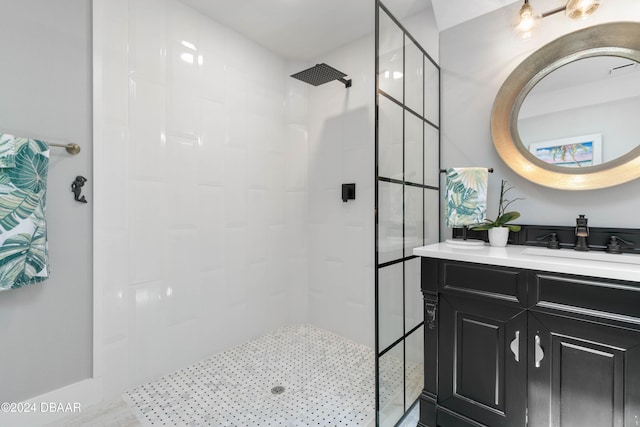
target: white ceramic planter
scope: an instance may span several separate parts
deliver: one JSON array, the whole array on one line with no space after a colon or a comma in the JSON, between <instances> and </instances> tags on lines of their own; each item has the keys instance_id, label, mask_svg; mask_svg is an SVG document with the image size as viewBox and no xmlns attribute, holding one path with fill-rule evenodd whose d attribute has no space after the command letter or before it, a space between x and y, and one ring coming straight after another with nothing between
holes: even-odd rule
<instances>
[{"instance_id":1,"label":"white ceramic planter","mask_svg":"<svg viewBox=\"0 0 640 427\"><path fill-rule=\"evenodd\" d=\"M500 247L505 247L507 243L509 232L509 227L495 227L488 230L489 241L491 246Z\"/></svg>"}]
</instances>

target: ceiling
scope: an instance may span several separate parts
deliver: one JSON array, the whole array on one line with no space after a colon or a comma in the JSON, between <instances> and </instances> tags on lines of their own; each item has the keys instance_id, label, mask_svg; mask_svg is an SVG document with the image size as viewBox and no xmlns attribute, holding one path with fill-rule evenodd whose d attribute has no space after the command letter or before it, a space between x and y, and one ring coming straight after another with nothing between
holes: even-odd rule
<instances>
[{"instance_id":1,"label":"ceiling","mask_svg":"<svg viewBox=\"0 0 640 427\"><path fill-rule=\"evenodd\" d=\"M345 44L372 32L375 18L374 13L373 0L180 0L184 3L253 40L284 58L308 60L316 58ZM521 0L387 0L383 1L397 18L402 18L432 7L440 31Z\"/></svg>"}]
</instances>

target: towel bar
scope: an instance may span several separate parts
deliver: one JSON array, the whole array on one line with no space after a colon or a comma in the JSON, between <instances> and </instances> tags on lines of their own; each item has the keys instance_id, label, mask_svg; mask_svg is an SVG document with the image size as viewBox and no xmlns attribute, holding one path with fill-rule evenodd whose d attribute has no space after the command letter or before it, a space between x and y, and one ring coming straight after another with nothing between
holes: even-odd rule
<instances>
[{"instance_id":1,"label":"towel bar","mask_svg":"<svg viewBox=\"0 0 640 427\"><path fill-rule=\"evenodd\" d=\"M487 169L489 173L493 173L494 171L494 169L492 168L487 168ZM440 169L440 173L446 173L447 170L445 169Z\"/></svg>"},{"instance_id":2,"label":"towel bar","mask_svg":"<svg viewBox=\"0 0 640 427\"><path fill-rule=\"evenodd\" d=\"M73 155L78 154L81 150L80 146L79 145L74 143L64 144L49 143L49 146L65 148L68 153Z\"/></svg>"}]
</instances>

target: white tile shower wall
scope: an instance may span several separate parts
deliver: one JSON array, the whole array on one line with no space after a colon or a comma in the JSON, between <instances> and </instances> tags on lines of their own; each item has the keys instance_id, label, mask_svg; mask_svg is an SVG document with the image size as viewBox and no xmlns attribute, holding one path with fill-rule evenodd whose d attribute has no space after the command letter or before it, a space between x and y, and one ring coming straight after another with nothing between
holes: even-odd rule
<instances>
[{"instance_id":1,"label":"white tile shower wall","mask_svg":"<svg viewBox=\"0 0 640 427\"><path fill-rule=\"evenodd\" d=\"M97 112L99 154L96 163L96 196L105 198L97 205L96 238L103 243L96 269L103 318L97 360L102 362L97 372L105 379L105 398L273 329L288 321L307 322L307 88L289 78L291 64L175 0L96 0L94 7L105 31L98 39L101 54L98 86L105 92Z\"/></svg>"},{"instance_id":2,"label":"white tile shower wall","mask_svg":"<svg viewBox=\"0 0 640 427\"><path fill-rule=\"evenodd\" d=\"M309 139L308 121L309 85L289 77L292 74L308 67L310 65L297 61L286 61L286 98L285 119L286 125L284 142L285 162L287 166L285 170L285 189L284 214L285 222L288 226L285 235L287 251L285 271L286 275L284 279L287 286L286 290L290 304L290 320L297 322L309 322L309 304L308 247L309 243L308 178Z\"/></svg>"},{"instance_id":3,"label":"white tile shower wall","mask_svg":"<svg viewBox=\"0 0 640 427\"><path fill-rule=\"evenodd\" d=\"M324 62L346 73L353 81L352 87L347 89L339 82L332 82L316 87L309 86L309 162L308 166L309 230L309 322L360 343L373 347L374 339L374 272L373 265L374 243L374 77L374 37L368 36L341 48L314 62ZM345 203L341 199L341 183L356 183L356 199Z\"/></svg>"}]
</instances>

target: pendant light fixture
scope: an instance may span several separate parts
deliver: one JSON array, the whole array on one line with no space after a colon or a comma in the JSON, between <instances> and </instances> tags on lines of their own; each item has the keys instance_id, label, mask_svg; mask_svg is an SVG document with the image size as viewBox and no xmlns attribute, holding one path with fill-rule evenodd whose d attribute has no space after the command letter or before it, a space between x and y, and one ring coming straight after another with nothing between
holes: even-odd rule
<instances>
[{"instance_id":1,"label":"pendant light fixture","mask_svg":"<svg viewBox=\"0 0 640 427\"><path fill-rule=\"evenodd\" d=\"M529 38L534 30L540 23L542 18L564 11L566 16L571 19L576 20L585 19L598 9L602 0L568 0L565 6L541 14L537 14L529 3L529 0L525 0L519 12L519 20L514 30L523 38Z\"/></svg>"}]
</instances>

